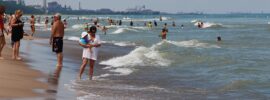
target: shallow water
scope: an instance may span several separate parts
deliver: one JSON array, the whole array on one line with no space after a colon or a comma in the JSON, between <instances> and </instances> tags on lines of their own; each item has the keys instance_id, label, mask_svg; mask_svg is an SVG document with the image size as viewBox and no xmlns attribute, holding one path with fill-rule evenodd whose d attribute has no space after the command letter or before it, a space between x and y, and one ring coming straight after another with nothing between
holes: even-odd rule
<instances>
[{"instance_id":1,"label":"shallow water","mask_svg":"<svg viewBox=\"0 0 270 100\"><path fill-rule=\"evenodd\" d=\"M77 20L77 16L65 16L69 22L69 26L66 31L65 54L65 66L61 73L60 81L58 87L61 92L57 94L59 98L74 97L79 100L98 99L104 100L149 99L159 100L170 99L174 100L185 99L191 100L196 99L218 100L239 99L251 99L262 100L270 98L269 77L268 78L270 69L269 65L270 55L269 49L270 37L268 33L270 32L268 15L225 15L171 15L163 16L169 20L158 21L158 16L143 15L131 15L127 17L134 21L134 27L129 27L129 20L123 19L125 16L115 15L107 16L103 15L95 16L81 16L79 17L88 18L99 17L102 25L106 25L109 29L106 36L100 31L96 34L99 34L104 44L101 48L99 58L95 68L95 76L93 81L84 80L80 81L76 81L76 77L81 63L81 49L77 44L76 40L78 40L82 29L82 24L90 20ZM51 52L46 40L34 40L27 43L23 43L23 49L22 50L27 58L32 59L31 65L36 68L46 72L48 66L55 66L55 55ZM123 20L123 26L107 26L105 21L108 17ZM159 35L164 23L168 23L169 31L166 41L161 41ZM150 28L143 26L144 22L154 20L158 22L158 27ZM202 30L196 27L196 20L201 20L205 22L205 26ZM39 36L44 37L48 36L49 31L41 28L37 30L41 30L43 34L36 34ZM31 48L32 51L26 50L30 48L26 45L39 45L39 48ZM216 36L222 36L222 42L216 42ZM172 21L176 22L177 27L172 27ZM70 93L64 90L69 90L72 95L65 95ZM41 68L40 64L48 64ZM27 54L27 52L30 52L36 55ZM54 67L50 67L49 70L54 70ZM184 28L179 27L183 24ZM39 59L35 59L38 55ZM86 71L85 77L88 75Z\"/></svg>"}]
</instances>

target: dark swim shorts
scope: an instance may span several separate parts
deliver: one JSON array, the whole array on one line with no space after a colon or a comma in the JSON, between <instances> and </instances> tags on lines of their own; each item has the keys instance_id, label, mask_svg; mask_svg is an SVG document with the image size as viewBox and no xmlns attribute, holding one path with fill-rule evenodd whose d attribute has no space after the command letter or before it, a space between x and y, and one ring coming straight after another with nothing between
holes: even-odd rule
<instances>
[{"instance_id":1,"label":"dark swim shorts","mask_svg":"<svg viewBox=\"0 0 270 100\"><path fill-rule=\"evenodd\" d=\"M63 37L55 37L53 38L52 51L58 53L62 53L63 51Z\"/></svg>"}]
</instances>

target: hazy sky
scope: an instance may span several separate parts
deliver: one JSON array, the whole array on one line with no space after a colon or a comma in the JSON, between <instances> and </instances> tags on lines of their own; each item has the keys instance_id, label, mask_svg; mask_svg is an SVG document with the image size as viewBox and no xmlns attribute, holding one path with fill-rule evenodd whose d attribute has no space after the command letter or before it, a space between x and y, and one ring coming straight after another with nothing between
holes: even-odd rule
<instances>
[{"instance_id":1,"label":"hazy sky","mask_svg":"<svg viewBox=\"0 0 270 100\"><path fill-rule=\"evenodd\" d=\"M190 12L201 11L211 13L218 13L239 12L259 12L263 11L266 12L270 12L270 0L47 0L48 2L53 1L57 1L61 3L62 4L71 5L73 9L78 9L79 1L81 2L81 5L83 9L90 9L109 8L117 11L121 10L125 10L126 8L130 8L134 7L138 5L146 5L146 8L149 8L153 10L169 12ZM42 4L43 0L25 0L26 4Z\"/></svg>"}]
</instances>

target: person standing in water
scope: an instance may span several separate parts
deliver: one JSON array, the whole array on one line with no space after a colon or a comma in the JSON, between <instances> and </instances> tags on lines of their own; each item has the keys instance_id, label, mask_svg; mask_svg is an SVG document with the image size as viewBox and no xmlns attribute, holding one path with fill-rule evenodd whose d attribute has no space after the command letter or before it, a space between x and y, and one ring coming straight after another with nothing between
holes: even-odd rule
<instances>
[{"instance_id":1,"label":"person standing in water","mask_svg":"<svg viewBox=\"0 0 270 100\"><path fill-rule=\"evenodd\" d=\"M160 21L162 21L162 16L160 16Z\"/></svg>"},{"instance_id":2,"label":"person standing in water","mask_svg":"<svg viewBox=\"0 0 270 100\"><path fill-rule=\"evenodd\" d=\"M45 28L47 31L49 20L49 18L47 16L45 19Z\"/></svg>"},{"instance_id":3,"label":"person standing in water","mask_svg":"<svg viewBox=\"0 0 270 100\"><path fill-rule=\"evenodd\" d=\"M181 29L185 28L184 27L183 23L181 26Z\"/></svg>"},{"instance_id":4,"label":"person standing in water","mask_svg":"<svg viewBox=\"0 0 270 100\"><path fill-rule=\"evenodd\" d=\"M132 20L130 22L130 26L134 26L132 25L134 24Z\"/></svg>"},{"instance_id":5,"label":"person standing in water","mask_svg":"<svg viewBox=\"0 0 270 100\"><path fill-rule=\"evenodd\" d=\"M155 19L154 22L155 27L157 27L157 23Z\"/></svg>"},{"instance_id":6,"label":"person standing in water","mask_svg":"<svg viewBox=\"0 0 270 100\"><path fill-rule=\"evenodd\" d=\"M61 16L58 12L56 15L55 13L54 20L54 24L53 22L51 33L52 33L50 39L50 45L52 45L52 51L56 53L57 55L57 69L58 69L62 68L63 64L63 45L64 29L64 25L62 21L61 20Z\"/></svg>"},{"instance_id":7,"label":"person standing in water","mask_svg":"<svg viewBox=\"0 0 270 100\"><path fill-rule=\"evenodd\" d=\"M35 19L34 15L31 15L30 24L31 30L32 34L31 32L31 36L32 38L35 32Z\"/></svg>"},{"instance_id":8,"label":"person standing in water","mask_svg":"<svg viewBox=\"0 0 270 100\"><path fill-rule=\"evenodd\" d=\"M104 34L105 36L107 32L107 30L106 26L103 26L102 30Z\"/></svg>"},{"instance_id":9,"label":"person standing in water","mask_svg":"<svg viewBox=\"0 0 270 100\"><path fill-rule=\"evenodd\" d=\"M98 29L94 26L90 27L90 28L88 32L87 33L89 34L82 33L82 37L88 37L88 39L89 43L85 44L80 43L79 42L80 46L84 47L83 51L82 58L83 59L82 64L80 68L80 73L79 71L78 79L81 79L83 73L86 66L89 61L90 63L89 76L89 80L92 80L94 67L95 62L97 59L98 53L98 49L101 45L101 41L99 35L97 35L95 34L97 30Z\"/></svg>"},{"instance_id":10,"label":"person standing in water","mask_svg":"<svg viewBox=\"0 0 270 100\"><path fill-rule=\"evenodd\" d=\"M68 23L67 23L66 19L63 20L64 28L66 29L68 27Z\"/></svg>"},{"instance_id":11,"label":"person standing in water","mask_svg":"<svg viewBox=\"0 0 270 100\"><path fill-rule=\"evenodd\" d=\"M163 28L161 34L162 41L163 40L165 40L167 36L167 29Z\"/></svg>"},{"instance_id":12,"label":"person standing in water","mask_svg":"<svg viewBox=\"0 0 270 100\"><path fill-rule=\"evenodd\" d=\"M16 10L15 13L15 17L11 19L13 20L11 21L12 33L11 38L13 45L13 52L12 59L17 60L21 60L21 57L19 56L20 40L23 38L24 32L23 28L24 24L21 20L20 18L22 17L23 13L21 10Z\"/></svg>"},{"instance_id":13,"label":"person standing in water","mask_svg":"<svg viewBox=\"0 0 270 100\"><path fill-rule=\"evenodd\" d=\"M165 23L163 29L167 30L165 31L168 32L167 23Z\"/></svg>"},{"instance_id":14,"label":"person standing in water","mask_svg":"<svg viewBox=\"0 0 270 100\"><path fill-rule=\"evenodd\" d=\"M38 15L37 22L40 23L41 17L39 16Z\"/></svg>"},{"instance_id":15,"label":"person standing in water","mask_svg":"<svg viewBox=\"0 0 270 100\"><path fill-rule=\"evenodd\" d=\"M119 26L123 25L122 24L122 20L119 20Z\"/></svg>"},{"instance_id":16,"label":"person standing in water","mask_svg":"<svg viewBox=\"0 0 270 100\"><path fill-rule=\"evenodd\" d=\"M174 27L176 27L176 25L174 21L172 23L173 28Z\"/></svg>"}]
</instances>

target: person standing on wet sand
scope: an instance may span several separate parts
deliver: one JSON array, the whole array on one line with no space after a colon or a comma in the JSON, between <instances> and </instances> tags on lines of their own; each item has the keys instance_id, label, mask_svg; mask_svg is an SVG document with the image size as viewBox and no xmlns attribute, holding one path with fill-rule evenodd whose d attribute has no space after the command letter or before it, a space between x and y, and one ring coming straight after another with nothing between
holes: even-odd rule
<instances>
[{"instance_id":1,"label":"person standing on wet sand","mask_svg":"<svg viewBox=\"0 0 270 100\"><path fill-rule=\"evenodd\" d=\"M61 69L63 65L63 45L64 29L64 25L62 21L61 20L61 16L58 12L56 15L55 13L54 19L54 23L52 27L51 35L50 40L50 45L52 45L52 51L56 53L57 55L57 69Z\"/></svg>"},{"instance_id":2,"label":"person standing on wet sand","mask_svg":"<svg viewBox=\"0 0 270 100\"><path fill-rule=\"evenodd\" d=\"M84 47L82 57L82 64L80 68L80 73L79 71L78 79L81 79L83 73L86 66L89 60L90 64L89 73L89 80L92 80L94 67L95 62L97 59L98 53L98 49L101 45L101 41L99 35L96 35L97 28L94 26L92 26L87 33L82 33L82 38L87 36L89 43L86 44L80 43L80 46Z\"/></svg>"},{"instance_id":3,"label":"person standing on wet sand","mask_svg":"<svg viewBox=\"0 0 270 100\"><path fill-rule=\"evenodd\" d=\"M32 38L35 32L35 19L34 15L31 15L30 24L31 29L32 33L31 32L31 36Z\"/></svg>"},{"instance_id":4,"label":"person standing on wet sand","mask_svg":"<svg viewBox=\"0 0 270 100\"><path fill-rule=\"evenodd\" d=\"M2 51L6 43L5 40L4 32L5 28L4 27L4 14L5 10L4 6L0 6L0 60L1 60L5 59L2 57Z\"/></svg>"},{"instance_id":5,"label":"person standing on wet sand","mask_svg":"<svg viewBox=\"0 0 270 100\"><path fill-rule=\"evenodd\" d=\"M13 45L13 54L12 59L17 60L21 60L21 57L19 55L20 41L23 37L24 32L23 28L24 24L21 20L22 19L20 19L23 14L24 13L20 10L16 10L15 13L15 17L11 19L13 20L11 22L12 32L11 39L14 44Z\"/></svg>"}]
</instances>

